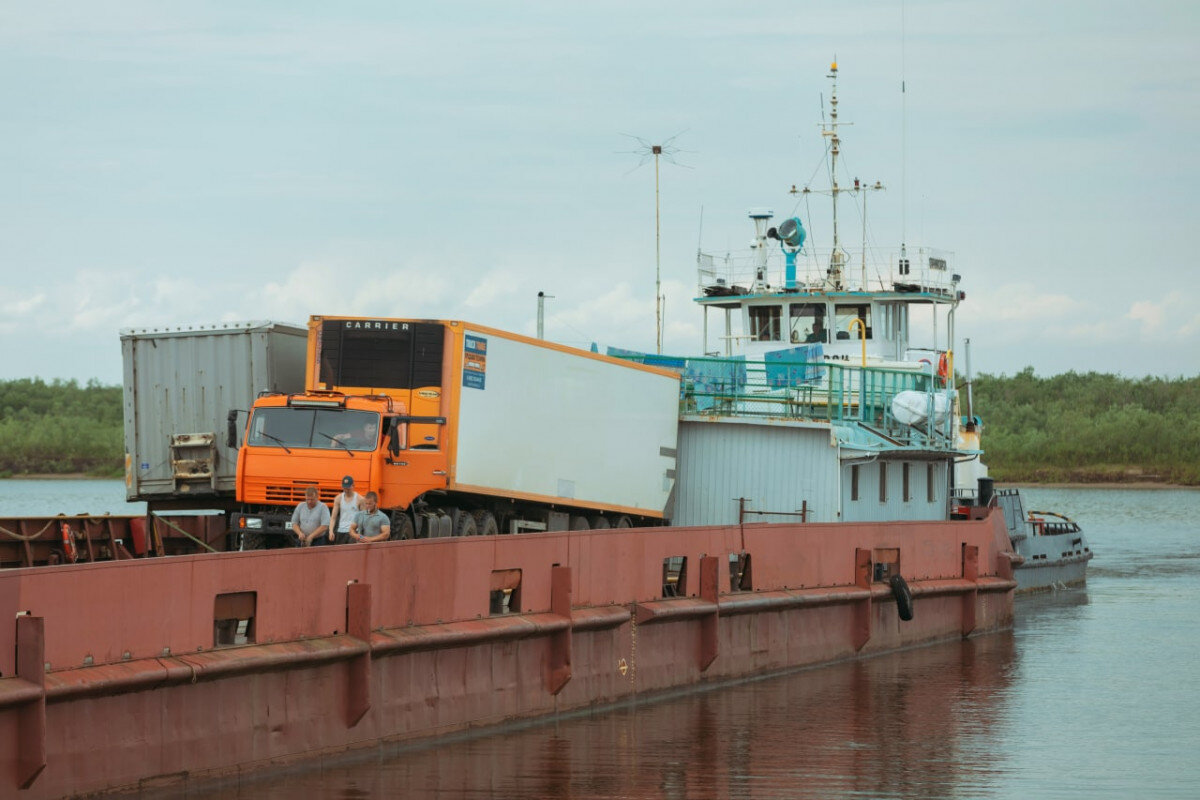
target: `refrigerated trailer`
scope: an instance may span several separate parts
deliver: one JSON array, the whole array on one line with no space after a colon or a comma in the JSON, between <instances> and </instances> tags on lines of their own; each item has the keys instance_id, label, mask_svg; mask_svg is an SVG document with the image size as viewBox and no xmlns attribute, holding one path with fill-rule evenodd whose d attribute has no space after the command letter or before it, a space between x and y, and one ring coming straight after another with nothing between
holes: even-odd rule
<instances>
[{"instance_id":1,"label":"refrigerated trailer","mask_svg":"<svg viewBox=\"0 0 1200 800\"><path fill-rule=\"evenodd\" d=\"M501 533L660 524L669 517L674 486L679 394L679 373L460 321L315 317L309 322L306 391L259 397L247 422L238 460L237 498L252 508L236 521L245 530L286 535L286 515L315 486L322 501L331 504L349 475L359 492L376 491L380 507L390 514L392 538ZM375 439L360 438L370 421Z\"/></svg>"}]
</instances>

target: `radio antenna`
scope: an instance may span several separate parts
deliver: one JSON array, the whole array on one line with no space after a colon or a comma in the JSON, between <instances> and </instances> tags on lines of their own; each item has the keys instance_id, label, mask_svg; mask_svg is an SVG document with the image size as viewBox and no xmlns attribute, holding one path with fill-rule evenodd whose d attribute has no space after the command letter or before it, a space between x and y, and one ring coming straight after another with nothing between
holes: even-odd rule
<instances>
[{"instance_id":1,"label":"radio antenna","mask_svg":"<svg viewBox=\"0 0 1200 800\"><path fill-rule=\"evenodd\" d=\"M664 300L661 289L661 252L660 197L659 162L661 158L674 165L691 168L674 160L674 155L682 151L672 143L686 130L664 140L659 144L654 144L640 137L624 134L637 141L638 149L631 151L624 151L641 156L639 162L630 172L639 168L653 159L655 170L656 267L655 303L656 307L656 352L662 354L663 336L663 308Z\"/></svg>"},{"instance_id":2,"label":"radio antenna","mask_svg":"<svg viewBox=\"0 0 1200 800\"><path fill-rule=\"evenodd\" d=\"M906 251L907 229L907 181L906 177L907 167L907 127L906 72L906 40L905 1L901 0L901 83L902 105L901 146L901 197L902 237L900 252L900 268L902 274L907 274L908 270Z\"/></svg>"}]
</instances>

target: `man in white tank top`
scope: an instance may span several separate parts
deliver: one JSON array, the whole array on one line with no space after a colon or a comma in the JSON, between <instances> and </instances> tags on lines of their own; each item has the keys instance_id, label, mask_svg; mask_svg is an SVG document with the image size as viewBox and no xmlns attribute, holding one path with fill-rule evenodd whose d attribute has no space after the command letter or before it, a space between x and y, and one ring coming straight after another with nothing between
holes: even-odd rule
<instances>
[{"instance_id":1,"label":"man in white tank top","mask_svg":"<svg viewBox=\"0 0 1200 800\"><path fill-rule=\"evenodd\" d=\"M363 498L354 490L354 478L348 475L342 479L343 492L339 494L333 503L330 524L330 530L335 533L334 544L348 543L350 528L363 506Z\"/></svg>"}]
</instances>

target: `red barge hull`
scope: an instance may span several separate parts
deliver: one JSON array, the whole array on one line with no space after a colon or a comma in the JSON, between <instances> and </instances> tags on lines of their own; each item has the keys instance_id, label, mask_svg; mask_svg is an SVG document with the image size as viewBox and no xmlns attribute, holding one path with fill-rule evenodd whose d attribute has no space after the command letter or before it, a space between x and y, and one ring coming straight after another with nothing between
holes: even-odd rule
<instances>
[{"instance_id":1,"label":"red barge hull","mask_svg":"<svg viewBox=\"0 0 1200 800\"><path fill-rule=\"evenodd\" d=\"M697 684L726 681L1011 627L1014 582L1004 517L994 513L983 519L936 522L788 524L563 532L116 561L0 571L0 612L14 623L0 643L0 796L56 798L201 781L378 745L622 701ZM904 575L912 591L913 620L901 621L887 574Z\"/></svg>"}]
</instances>

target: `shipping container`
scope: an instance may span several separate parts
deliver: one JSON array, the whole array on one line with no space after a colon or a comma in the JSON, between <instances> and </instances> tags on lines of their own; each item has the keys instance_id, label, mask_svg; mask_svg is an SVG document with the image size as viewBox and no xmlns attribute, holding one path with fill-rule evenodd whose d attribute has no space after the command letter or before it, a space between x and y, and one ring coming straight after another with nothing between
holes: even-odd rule
<instances>
[{"instance_id":1,"label":"shipping container","mask_svg":"<svg viewBox=\"0 0 1200 800\"><path fill-rule=\"evenodd\" d=\"M128 329L120 331L124 374L124 426L126 495L129 501L144 501L154 508L230 507L234 501L237 449L226 444L229 413L241 414L241 423L259 392L295 392L304 390L305 328L268 320L210 325Z\"/></svg>"}]
</instances>

